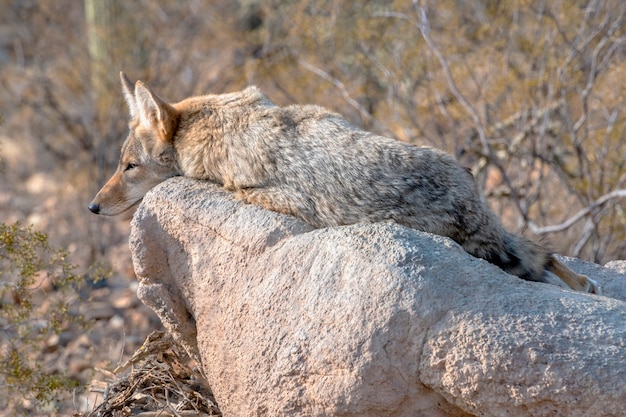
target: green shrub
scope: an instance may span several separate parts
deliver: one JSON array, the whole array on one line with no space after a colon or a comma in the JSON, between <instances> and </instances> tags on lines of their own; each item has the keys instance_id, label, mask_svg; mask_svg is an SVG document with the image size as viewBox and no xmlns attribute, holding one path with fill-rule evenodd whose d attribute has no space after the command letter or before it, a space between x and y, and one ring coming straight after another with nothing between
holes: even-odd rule
<instances>
[{"instance_id":1,"label":"green shrub","mask_svg":"<svg viewBox=\"0 0 626 417\"><path fill-rule=\"evenodd\" d=\"M47 338L54 334L77 326L84 330L86 323L76 314L70 314L69 304L77 298L76 288L84 279L75 272L75 267L66 261L67 252L53 248L49 244L47 235L16 223L9 225L0 223L0 408L25 413L24 403L29 404L29 410L50 406L51 402L69 395L80 384L76 380L44 364L43 347Z\"/></svg>"}]
</instances>

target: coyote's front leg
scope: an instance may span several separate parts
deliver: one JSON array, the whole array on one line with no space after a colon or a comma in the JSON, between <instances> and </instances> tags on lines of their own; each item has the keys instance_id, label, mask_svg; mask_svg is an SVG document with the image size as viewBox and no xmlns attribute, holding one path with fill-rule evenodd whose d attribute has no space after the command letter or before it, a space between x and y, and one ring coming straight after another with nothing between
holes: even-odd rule
<instances>
[{"instance_id":1,"label":"coyote's front leg","mask_svg":"<svg viewBox=\"0 0 626 417\"><path fill-rule=\"evenodd\" d=\"M234 194L237 199L247 203L260 206L268 210L296 217L315 227L321 227L316 220L314 205L298 192L287 192L283 189L278 187L268 187L266 188L248 188L236 190Z\"/></svg>"}]
</instances>

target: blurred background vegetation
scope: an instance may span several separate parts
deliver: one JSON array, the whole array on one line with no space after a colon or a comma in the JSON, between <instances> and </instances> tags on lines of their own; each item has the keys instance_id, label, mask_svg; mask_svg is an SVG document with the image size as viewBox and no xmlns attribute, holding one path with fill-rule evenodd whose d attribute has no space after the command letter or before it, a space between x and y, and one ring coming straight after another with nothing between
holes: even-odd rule
<instances>
[{"instance_id":1,"label":"blurred background vegetation","mask_svg":"<svg viewBox=\"0 0 626 417\"><path fill-rule=\"evenodd\" d=\"M544 241L557 252L601 263L626 257L626 217L623 210L626 175L624 140L626 124L626 3L621 0L558 1L538 0L374 0L359 2L343 0L195 0L181 1L63 0L0 0L0 112L5 120L0 132L0 222L8 224L18 221L48 234L51 242L67 250L67 259L84 269L96 261L110 264L116 276L131 282L133 275L127 244L129 219L106 219L90 214L85 207L114 169L126 132L127 115L119 85L118 71L124 70L132 80L141 79L167 100L178 101L190 95L234 91L256 83L276 104L313 103L333 109L365 129L413 143L444 148L473 170L489 202L508 228Z\"/></svg>"}]
</instances>

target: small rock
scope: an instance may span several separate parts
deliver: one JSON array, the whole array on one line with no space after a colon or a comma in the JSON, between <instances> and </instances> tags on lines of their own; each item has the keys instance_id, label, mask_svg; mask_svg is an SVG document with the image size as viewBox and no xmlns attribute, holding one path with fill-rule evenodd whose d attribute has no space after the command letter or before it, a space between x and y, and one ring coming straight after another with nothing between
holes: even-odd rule
<instances>
[{"instance_id":1,"label":"small rock","mask_svg":"<svg viewBox=\"0 0 626 417\"><path fill-rule=\"evenodd\" d=\"M139 304L139 300L137 299L136 292L131 291L130 288L122 291L116 291L112 294L111 299L111 304L117 309L127 309L132 308Z\"/></svg>"},{"instance_id":2,"label":"small rock","mask_svg":"<svg viewBox=\"0 0 626 417\"><path fill-rule=\"evenodd\" d=\"M125 324L125 320L124 319L121 315L117 314L116 314L109 320L109 324L112 329L117 329L115 330L123 329Z\"/></svg>"},{"instance_id":3,"label":"small rock","mask_svg":"<svg viewBox=\"0 0 626 417\"><path fill-rule=\"evenodd\" d=\"M106 302L101 302L97 301L86 304L87 307L83 314L87 320L107 320L115 315L115 309L110 303Z\"/></svg>"}]
</instances>

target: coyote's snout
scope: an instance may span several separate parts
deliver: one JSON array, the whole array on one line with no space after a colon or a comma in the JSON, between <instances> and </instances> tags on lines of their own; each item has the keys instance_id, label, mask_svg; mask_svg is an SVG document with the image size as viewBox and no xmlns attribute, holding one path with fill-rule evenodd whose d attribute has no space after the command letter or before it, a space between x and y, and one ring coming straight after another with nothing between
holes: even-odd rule
<instances>
[{"instance_id":1,"label":"coyote's snout","mask_svg":"<svg viewBox=\"0 0 626 417\"><path fill-rule=\"evenodd\" d=\"M575 290L599 292L595 282L568 269L541 246L506 231L485 202L471 174L447 154L429 147L418 147L357 129L340 116L317 106L301 105L277 107L254 86L237 93L192 97L175 104L167 104L140 81L133 86L122 72L122 87L131 118L129 135L124 143L116 172L97 194L88 207L92 212L105 215L121 214L135 206L150 188L172 176L181 175L218 183L244 201L299 218L315 227L322 227L390 220L415 229L450 237L472 255L482 258L526 280L545 281L545 270L553 272Z\"/></svg>"}]
</instances>

